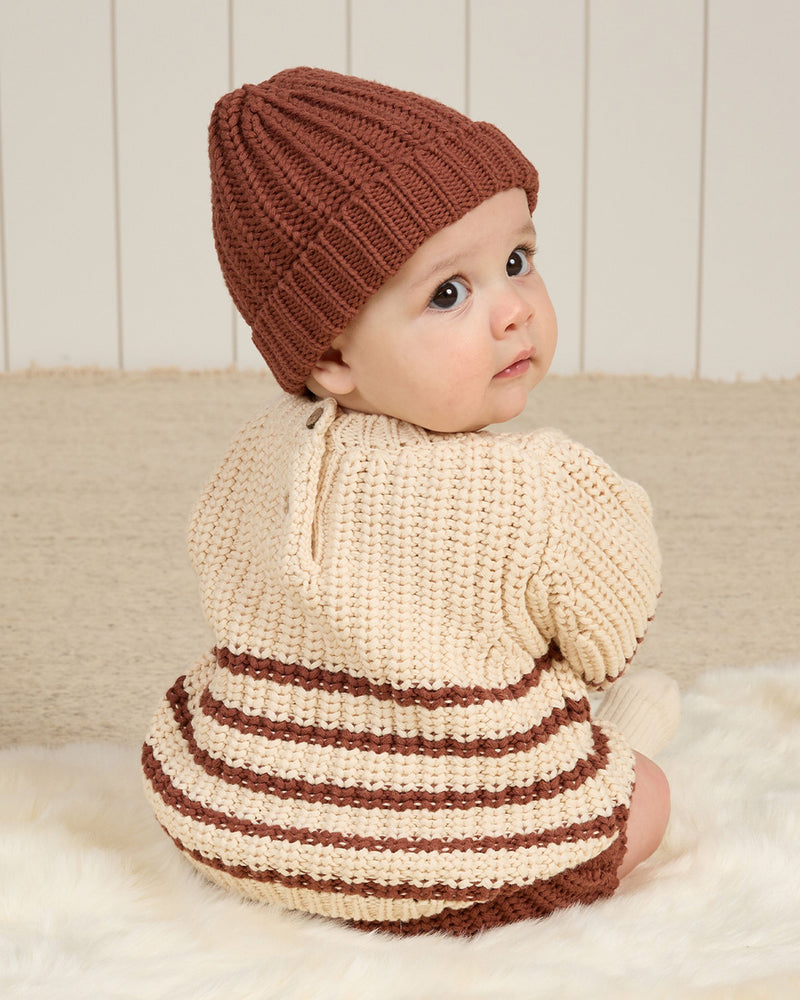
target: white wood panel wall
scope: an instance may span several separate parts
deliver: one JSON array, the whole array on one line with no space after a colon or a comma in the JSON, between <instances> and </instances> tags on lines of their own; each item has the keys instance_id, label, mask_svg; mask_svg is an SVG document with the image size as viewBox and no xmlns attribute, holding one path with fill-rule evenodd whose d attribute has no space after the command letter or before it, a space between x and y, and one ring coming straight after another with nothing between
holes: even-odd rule
<instances>
[{"instance_id":1,"label":"white wood panel wall","mask_svg":"<svg viewBox=\"0 0 800 1000\"><path fill-rule=\"evenodd\" d=\"M560 345L554 370L689 375L729 379L800 375L800 349L795 287L800 265L798 170L800 107L800 6L793 0L553 0L307 0L23 0L0 0L0 307L4 369L74 365L199 368L262 365L224 289L212 246L205 131L213 101L240 82L263 80L287 65L310 64L355 73L428 94L506 130L540 168L542 191L535 218L541 245L539 260L560 317Z\"/></svg>"},{"instance_id":2,"label":"white wood panel wall","mask_svg":"<svg viewBox=\"0 0 800 1000\"><path fill-rule=\"evenodd\" d=\"M70 0L69 5L39 0L3 1L0 10L0 123L2 127L3 234L6 296L4 337L10 368L21 368L31 363L117 366L119 358L117 294L111 21L109 4L100 0Z\"/></svg>"},{"instance_id":3,"label":"white wood panel wall","mask_svg":"<svg viewBox=\"0 0 800 1000\"><path fill-rule=\"evenodd\" d=\"M800 347L798 279L800 260L800 7L796 0L714 0L709 7L708 82L702 320L698 347L700 370L724 379L800 373Z\"/></svg>"},{"instance_id":4,"label":"white wood panel wall","mask_svg":"<svg viewBox=\"0 0 800 1000\"><path fill-rule=\"evenodd\" d=\"M222 0L199 4L193 0L115 0L115 25L119 170L120 282L122 313L122 361L125 367L172 366L221 367L230 364L232 352L230 308L219 288L218 267L209 247L208 184L206 137L199 125L219 95L227 90L229 76L226 40L228 27L227 4ZM204 16L195 16L199 6Z\"/></svg>"},{"instance_id":5,"label":"white wood panel wall","mask_svg":"<svg viewBox=\"0 0 800 1000\"><path fill-rule=\"evenodd\" d=\"M591 6L589 27L588 64L586 259L584 358L587 369L643 373L689 375L694 371L697 320L702 146L703 8L696 0L605 0Z\"/></svg>"}]
</instances>

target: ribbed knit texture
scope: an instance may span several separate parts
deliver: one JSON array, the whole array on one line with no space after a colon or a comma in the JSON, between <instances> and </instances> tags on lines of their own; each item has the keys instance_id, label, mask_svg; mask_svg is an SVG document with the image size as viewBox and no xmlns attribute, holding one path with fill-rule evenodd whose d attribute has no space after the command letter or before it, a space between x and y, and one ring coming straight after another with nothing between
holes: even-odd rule
<instances>
[{"instance_id":1,"label":"ribbed knit texture","mask_svg":"<svg viewBox=\"0 0 800 1000\"><path fill-rule=\"evenodd\" d=\"M626 667L644 634L659 592L659 557L646 495L589 452L553 430L529 435L433 434L391 418L343 412L333 403L286 397L243 430L206 491L193 519L189 545L217 646L170 689L156 716L142 754L146 786L159 821L187 856L212 879L250 897L402 933L432 930L466 933L612 893L617 883L634 774L632 750L615 728L591 719L586 683L602 688Z\"/></svg>"},{"instance_id":2,"label":"ribbed knit texture","mask_svg":"<svg viewBox=\"0 0 800 1000\"><path fill-rule=\"evenodd\" d=\"M634 749L649 757L655 756L668 745L675 735L680 721L681 703L679 686L673 678L658 670L646 670L624 677L608 691L597 710L598 717L612 724L619 730Z\"/></svg>"},{"instance_id":3,"label":"ribbed knit texture","mask_svg":"<svg viewBox=\"0 0 800 1000\"><path fill-rule=\"evenodd\" d=\"M526 191L531 212L535 207L539 180L535 168L495 126L476 122L431 99L368 81L323 70L299 68L283 71L260 85L247 85L221 98L212 113L209 136L214 234L221 268L234 302L252 331L254 343L268 362L279 384L290 393L301 393L315 363L367 300L428 238L498 192L518 186Z\"/></svg>"}]
</instances>

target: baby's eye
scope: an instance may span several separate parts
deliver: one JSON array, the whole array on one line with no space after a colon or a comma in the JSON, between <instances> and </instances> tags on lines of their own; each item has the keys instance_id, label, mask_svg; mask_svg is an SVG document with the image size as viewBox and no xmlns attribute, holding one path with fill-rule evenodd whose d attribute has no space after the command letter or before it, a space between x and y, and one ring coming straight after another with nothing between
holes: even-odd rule
<instances>
[{"instance_id":1,"label":"baby's eye","mask_svg":"<svg viewBox=\"0 0 800 1000\"><path fill-rule=\"evenodd\" d=\"M532 253L525 247L517 247L509 257L506 264L506 271L509 276L519 276L527 274L531 269L532 265L531 261Z\"/></svg>"},{"instance_id":2,"label":"baby's eye","mask_svg":"<svg viewBox=\"0 0 800 1000\"><path fill-rule=\"evenodd\" d=\"M456 278L452 278L440 285L432 297L429 304L433 309L446 310L452 308L463 303L468 293L467 289L462 281Z\"/></svg>"}]
</instances>

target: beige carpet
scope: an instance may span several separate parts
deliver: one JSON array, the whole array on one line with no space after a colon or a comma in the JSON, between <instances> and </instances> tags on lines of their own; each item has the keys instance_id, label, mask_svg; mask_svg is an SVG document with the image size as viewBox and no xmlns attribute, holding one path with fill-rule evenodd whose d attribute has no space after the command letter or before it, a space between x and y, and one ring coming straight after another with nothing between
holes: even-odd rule
<instances>
[{"instance_id":1,"label":"beige carpet","mask_svg":"<svg viewBox=\"0 0 800 1000\"><path fill-rule=\"evenodd\" d=\"M2 527L0 745L23 743L59 744L80 738L138 745L160 695L210 642L185 548L185 532L192 505L238 427L276 391L269 377L255 374L40 373L0 377L0 523ZM622 473L643 483L654 501L664 556L664 593L655 621L636 663L667 669L684 684L707 669L793 659L800 650L800 381L724 384L667 379L551 376L536 390L517 426L556 425L597 451Z\"/></svg>"}]
</instances>

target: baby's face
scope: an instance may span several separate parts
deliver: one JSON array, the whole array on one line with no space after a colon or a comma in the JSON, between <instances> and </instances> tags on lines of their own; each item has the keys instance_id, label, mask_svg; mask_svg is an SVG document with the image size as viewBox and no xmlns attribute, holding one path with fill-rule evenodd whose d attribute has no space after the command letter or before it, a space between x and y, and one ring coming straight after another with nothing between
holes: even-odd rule
<instances>
[{"instance_id":1,"label":"baby's face","mask_svg":"<svg viewBox=\"0 0 800 1000\"><path fill-rule=\"evenodd\" d=\"M509 420L523 410L529 392L545 376L553 357L557 336L556 317L544 284L532 261L536 236L523 190L513 189L493 196L453 224L432 236L370 300L335 343L349 382L340 383L350 391L336 395L347 408L393 416L441 432L469 431Z\"/></svg>"}]
</instances>

